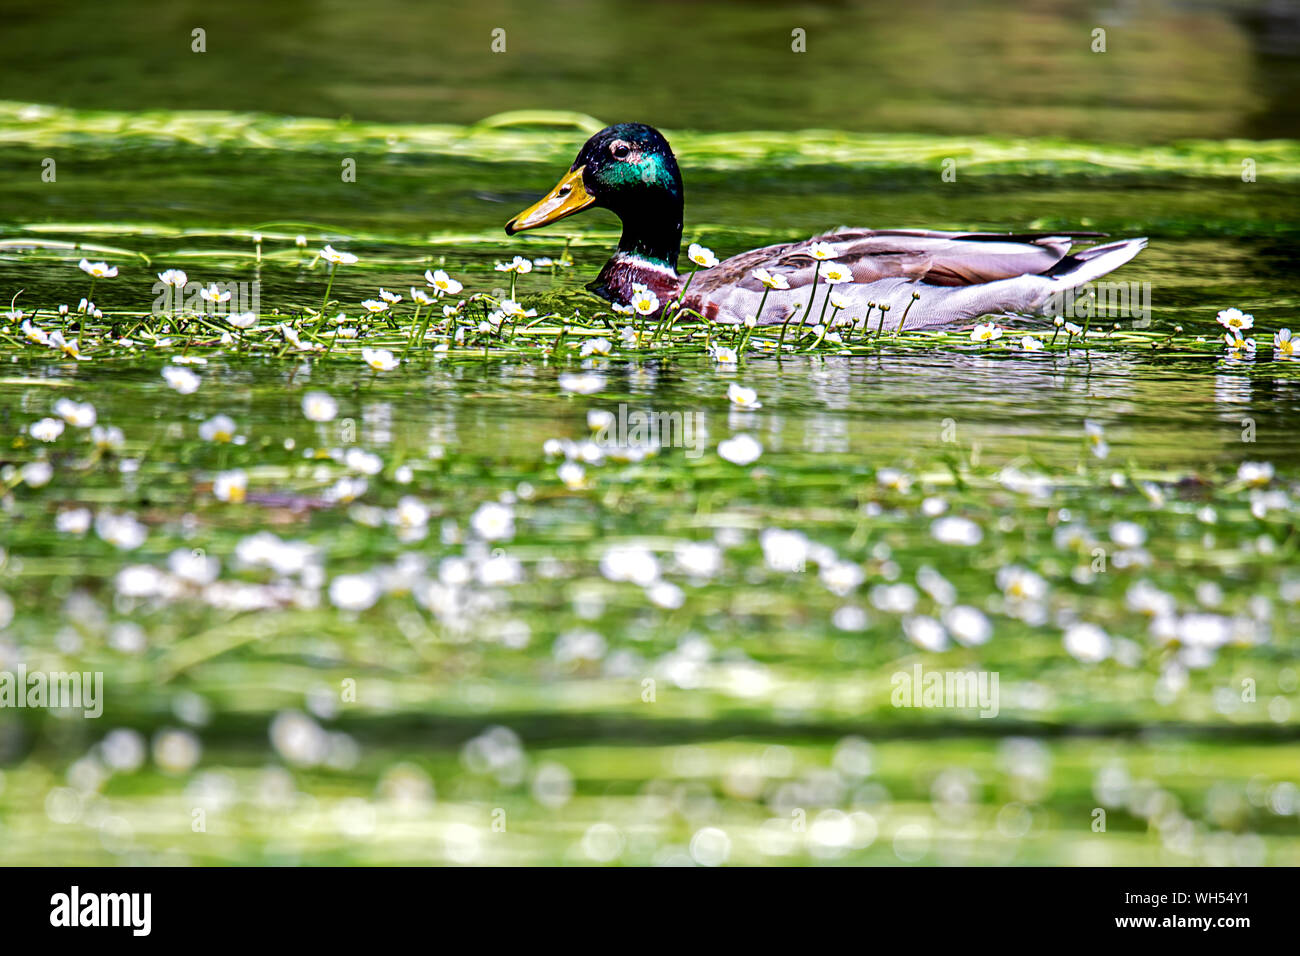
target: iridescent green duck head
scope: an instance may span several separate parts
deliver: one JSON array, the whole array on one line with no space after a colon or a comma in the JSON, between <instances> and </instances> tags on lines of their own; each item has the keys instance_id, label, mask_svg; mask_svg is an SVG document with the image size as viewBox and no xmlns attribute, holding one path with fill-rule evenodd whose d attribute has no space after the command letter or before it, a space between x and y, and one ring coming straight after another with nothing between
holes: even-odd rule
<instances>
[{"instance_id":1,"label":"iridescent green duck head","mask_svg":"<svg viewBox=\"0 0 1300 956\"><path fill-rule=\"evenodd\" d=\"M544 226L593 206L608 209L621 219L624 229L616 252L589 288L614 302L630 302L632 284L643 284L660 293L675 290L683 224L683 185L675 158L664 136L649 125L630 123L609 126L592 136L581 149L569 171L547 195L506 224L507 235Z\"/></svg>"}]
</instances>

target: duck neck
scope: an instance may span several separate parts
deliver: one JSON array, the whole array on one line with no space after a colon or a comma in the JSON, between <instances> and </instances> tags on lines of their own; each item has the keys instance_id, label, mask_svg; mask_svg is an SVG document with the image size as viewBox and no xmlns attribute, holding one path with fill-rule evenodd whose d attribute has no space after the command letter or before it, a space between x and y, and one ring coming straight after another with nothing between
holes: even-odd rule
<instances>
[{"instance_id":1,"label":"duck neck","mask_svg":"<svg viewBox=\"0 0 1300 956\"><path fill-rule=\"evenodd\" d=\"M605 299L621 304L630 303L635 285L644 285L662 299L676 292L680 282L677 270L683 228L681 203L679 198L675 206L666 202L667 209L660 209L653 215L623 215L624 228L617 250L607 262L598 277L588 288Z\"/></svg>"}]
</instances>

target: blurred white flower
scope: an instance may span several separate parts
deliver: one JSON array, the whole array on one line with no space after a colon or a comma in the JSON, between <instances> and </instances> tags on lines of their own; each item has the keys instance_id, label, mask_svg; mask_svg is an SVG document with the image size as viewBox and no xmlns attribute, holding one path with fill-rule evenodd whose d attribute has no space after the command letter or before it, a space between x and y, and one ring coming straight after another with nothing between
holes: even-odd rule
<instances>
[{"instance_id":1,"label":"blurred white flower","mask_svg":"<svg viewBox=\"0 0 1300 956\"><path fill-rule=\"evenodd\" d=\"M397 367L399 362L390 350L382 349L362 348L362 360L375 371L388 371Z\"/></svg>"},{"instance_id":2,"label":"blurred white flower","mask_svg":"<svg viewBox=\"0 0 1300 956\"><path fill-rule=\"evenodd\" d=\"M470 520L471 527L478 536L488 541L501 540L508 540L514 536L514 520L513 509L506 505L496 502L485 502L477 508Z\"/></svg>"},{"instance_id":3,"label":"blurred white flower","mask_svg":"<svg viewBox=\"0 0 1300 956\"><path fill-rule=\"evenodd\" d=\"M245 500L247 485L247 474L241 470L232 470L219 473L214 477L213 486L214 496L219 500L232 503L240 503Z\"/></svg>"},{"instance_id":4,"label":"blurred white flower","mask_svg":"<svg viewBox=\"0 0 1300 956\"><path fill-rule=\"evenodd\" d=\"M941 517L933 522L931 526L931 533L934 538L942 543L971 546L979 543L983 537L983 531L976 523L966 518L954 515Z\"/></svg>"},{"instance_id":5,"label":"blurred white flower","mask_svg":"<svg viewBox=\"0 0 1300 956\"><path fill-rule=\"evenodd\" d=\"M1068 653L1076 659L1085 663L1096 663L1105 659L1111 654L1111 639L1099 626L1088 622L1081 622L1070 626L1064 634L1063 643Z\"/></svg>"},{"instance_id":6,"label":"blurred white flower","mask_svg":"<svg viewBox=\"0 0 1300 956\"><path fill-rule=\"evenodd\" d=\"M753 389L731 383L728 388L728 398L731 403L739 407L747 409L757 409L762 407L762 403L757 400L757 392Z\"/></svg>"},{"instance_id":7,"label":"blurred white flower","mask_svg":"<svg viewBox=\"0 0 1300 956\"><path fill-rule=\"evenodd\" d=\"M43 418L32 424L29 428L29 434L38 441L45 442L54 442L64 433L65 423L61 420L53 418Z\"/></svg>"},{"instance_id":8,"label":"blurred white flower","mask_svg":"<svg viewBox=\"0 0 1300 956\"><path fill-rule=\"evenodd\" d=\"M66 422L74 427L81 428L89 428L95 425L97 420L97 415L94 405L88 402L79 403L67 398L60 398L54 403L53 411Z\"/></svg>"},{"instance_id":9,"label":"blurred white flower","mask_svg":"<svg viewBox=\"0 0 1300 956\"><path fill-rule=\"evenodd\" d=\"M170 387L182 395L191 394L197 390L201 383L200 377L188 369L167 364L162 370L162 375Z\"/></svg>"},{"instance_id":10,"label":"blurred white flower","mask_svg":"<svg viewBox=\"0 0 1300 956\"><path fill-rule=\"evenodd\" d=\"M23 465L20 472L21 481L30 487L39 488L49 483L53 475L53 468L47 461L37 460Z\"/></svg>"},{"instance_id":11,"label":"blurred white flower","mask_svg":"<svg viewBox=\"0 0 1300 956\"><path fill-rule=\"evenodd\" d=\"M316 422L328 422L335 418L338 408L337 403L329 394L318 391L312 391L304 394L301 405L304 415L310 420Z\"/></svg>"},{"instance_id":12,"label":"blurred white flower","mask_svg":"<svg viewBox=\"0 0 1300 956\"><path fill-rule=\"evenodd\" d=\"M329 588L329 597L332 604L342 610L355 611L363 611L374 605L380 596L380 588L372 576L365 574L350 574L336 577L331 582Z\"/></svg>"},{"instance_id":13,"label":"blurred white flower","mask_svg":"<svg viewBox=\"0 0 1300 956\"><path fill-rule=\"evenodd\" d=\"M203 440L218 443L229 443L235 440L236 424L230 417L223 414L219 414L205 421L200 425L198 435Z\"/></svg>"},{"instance_id":14,"label":"blurred white flower","mask_svg":"<svg viewBox=\"0 0 1300 956\"><path fill-rule=\"evenodd\" d=\"M717 452L723 459L740 466L746 466L758 460L763 450L759 442L749 435L743 433L718 443Z\"/></svg>"}]
</instances>

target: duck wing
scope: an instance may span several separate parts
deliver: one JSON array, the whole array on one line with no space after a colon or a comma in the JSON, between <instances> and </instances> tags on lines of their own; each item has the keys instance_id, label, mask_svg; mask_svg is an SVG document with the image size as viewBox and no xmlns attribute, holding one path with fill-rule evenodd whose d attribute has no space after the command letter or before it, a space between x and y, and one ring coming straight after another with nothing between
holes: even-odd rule
<instances>
[{"instance_id":1,"label":"duck wing","mask_svg":"<svg viewBox=\"0 0 1300 956\"><path fill-rule=\"evenodd\" d=\"M695 275L690 292L705 300L728 286L760 292L763 284L752 275L758 267L783 276L792 290L812 284L818 261L810 254L814 242L832 246L838 264L850 266L855 284L897 277L942 286L974 285L1024 275L1042 274L1062 262L1077 239L1100 237L1099 233L967 233L901 229L836 231L804 241L771 245L735 256Z\"/></svg>"}]
</instances>

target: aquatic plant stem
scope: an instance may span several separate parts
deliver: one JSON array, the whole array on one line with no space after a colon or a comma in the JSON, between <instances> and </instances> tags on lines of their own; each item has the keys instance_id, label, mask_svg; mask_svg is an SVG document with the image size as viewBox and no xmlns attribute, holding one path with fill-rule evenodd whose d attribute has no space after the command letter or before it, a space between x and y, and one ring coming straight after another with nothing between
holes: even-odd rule
<instances>
[{"instance_id":1,"label":"aquatic plant stem","mask_svg":"<svg viewBox=\"0 0 1300 956\"><path fill-rule=\"evenodd\" d=\"M417 302L412 322L412 328L410 337L409 337L406 351L409 352L414 345L416 341L423 342L423 336L424 330L420 325L420 317L421 305ZM430 314L432 311L432 304L430 307Z\"/></svg>"},{"instance_id":2,"label":"aquatic plant stem","mask_svg":"<svg viewBox=\"0 0 1300 956\"><path fill-rule=\"evenodd\" d=\"M778 352L782 351L787 328L790 323L799 312L799 305L795 307L782 325L782 329L778 339Z\"/></svg>"},{"instance_id":3,"label":"aquatic plant stem","mask_svg":"<svg viewBox=\"0 0 1300 956\"><path fill-rule=\"evenodd\" d=\"M738 355L742 354L747 347L752 332L763 312L766 300L771 289L771 287L765 284L763 293L760 304L754 317L754 325L746 324L746 331Z\"/></svg>"},{"instance_id":4,"label":"aquatic plant stem","mask_svg":"<svg viewBox=\"0 0 1300 956\"><path fill-rule=\"evenodd\" d=\"M911 299L905 308L895 332L896 336L900 334L903 329L904 324L908 314L913 304L920 299L920 295L917 291L913 291Z\"/></svg>"},{"instance_id":5,"label":"aquatic plant stem","mask_svg":"<svg viewBox=\"0 0 1300 956\"><path fill-rule=\"evenodd\" d=\"M337 263L331 263L327 284L320 312L320 318L312 334L318 335L325 322L330 293L332 289L332 285L337 267Z\"/></svg>"},{"instance_id":6,"label":"aquatic plant stem","mask_svg":"<svg viewBox=\"0 0 1300 956\"><path fill-rule=\"evenodd\" d=\"M699 271L697 266L687 278L680 293L665 308L659 325L651 341L656 343L666 326L670 330L677 313L680 309L695 274Z\"/></svg>"}]
</instances>

